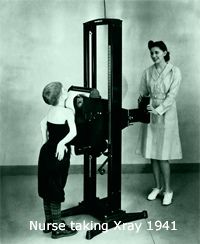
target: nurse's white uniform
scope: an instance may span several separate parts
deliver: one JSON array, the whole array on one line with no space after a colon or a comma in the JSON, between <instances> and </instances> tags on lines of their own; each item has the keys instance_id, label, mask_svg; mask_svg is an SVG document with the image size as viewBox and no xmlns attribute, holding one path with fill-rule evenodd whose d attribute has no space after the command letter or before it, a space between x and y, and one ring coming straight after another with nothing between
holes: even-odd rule
<instances>
[{"instance_id":1,"label":"nurse's white uniform","mask_svg":"<svg viewBox=\"0 0 200 244\"><path fill-rule=\"evenodd\" d=\"M136 150L136 154L142 154L142 156L148 159L166 160L181 159L182 157L182 153L179 132L176 103L175 99L179 89L182 77L179 68L176 67L169 63L168 63L163 72L159 75L154 65L153 65L144 71L142 77L139 91L142 96L150 96L150 102L155 109L158 113L158 115L150 114L150 124L141 124L140 133Z\"/></svg>"}]
</instances>

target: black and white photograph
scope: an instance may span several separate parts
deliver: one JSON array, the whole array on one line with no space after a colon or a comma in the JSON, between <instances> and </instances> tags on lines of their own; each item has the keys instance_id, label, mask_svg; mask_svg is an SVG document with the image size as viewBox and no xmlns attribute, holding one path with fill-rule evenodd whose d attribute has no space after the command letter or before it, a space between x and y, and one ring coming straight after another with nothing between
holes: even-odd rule
<instances>
[{"instance_id":1,"label":"black and white photograph","mask_svg":"<svg viewBox=\"0 0 200 244\"><path fill-rule=\"evenodd\" d=\"M200 244L200 181L199 177L200 153L200 0L195 0L0 0L0 194L0 244L47 244L52 243L87 244L113 244Z\"/></svg>"}]
</instances>

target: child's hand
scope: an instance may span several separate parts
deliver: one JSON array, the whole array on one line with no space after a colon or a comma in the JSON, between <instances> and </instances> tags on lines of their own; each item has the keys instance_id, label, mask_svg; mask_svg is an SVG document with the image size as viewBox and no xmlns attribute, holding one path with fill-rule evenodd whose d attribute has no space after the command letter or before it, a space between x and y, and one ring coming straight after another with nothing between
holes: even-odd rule
<instances>
[{"instance_id":1,"label":"child's hand","mask_svg":"<svg viewBox=\"0 0 200 244\"><path fill-rule=\"evenodd\" d=\"M64 157L65 152L69 151L68 150L66 146L61 142L59 142L57 146L55 157L57 157L60 162Z\"/></svg>"}]
</instances>

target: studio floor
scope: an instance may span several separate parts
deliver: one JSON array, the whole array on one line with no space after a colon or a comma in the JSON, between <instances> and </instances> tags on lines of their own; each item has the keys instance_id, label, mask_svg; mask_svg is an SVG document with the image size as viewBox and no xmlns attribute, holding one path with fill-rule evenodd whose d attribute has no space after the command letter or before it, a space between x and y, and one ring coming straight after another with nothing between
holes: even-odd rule
<instances>
[{"instance_id":1,"label":"studio floor","mask_svg":"<svg viewBox=\"0 0 200 244\"><path fill-rule=\"evenodd\" d=\"M37 194L37 175L17 176L2 176L1 181L1 244L21 244L70 243L68 244L78 243L82 244L87 243L97 244L103 243L108 244L117 243L129 244L133 243L138 244L200 244L199 233L199 174L195 173L180 173L172 174L172 185L174 193L174 200L172 205L166 207L162 206L162 199L159 198L154 201L145 200L147 195L153 186L153 179L152 174L142 174L122 174L122 181L121 208L128 213L139 212L147 210L148 214L148 218L131 222L122 229L117 228L113 228L89 240L85 238L86 234L86 230L81 230L74 236L62 238L55 240L51 238L51 234L45 234L40 230L30 230L30 221L44 223L44 217L42 201ZM83 175L79 174L70 174L68 180L65 190L66 200L62 205L62 209L67 209L78 205L83 199ZM97 196L103 198L107 196L107 174L97 176ZM68 223L72 221L75 223L94 223L98 221L91 216L85 215L80 215L62 218ZM135 225L140 226L138 230ZM166 230L167 224L169 228Z\"/></svg>"}]
</instances>

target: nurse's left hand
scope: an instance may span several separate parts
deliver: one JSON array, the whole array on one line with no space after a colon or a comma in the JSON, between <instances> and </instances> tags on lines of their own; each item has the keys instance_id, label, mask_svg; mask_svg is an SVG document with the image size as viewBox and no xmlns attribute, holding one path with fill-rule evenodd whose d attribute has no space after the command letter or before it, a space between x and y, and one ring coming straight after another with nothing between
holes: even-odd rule
<instances>
[{"instance_id":1,"label":"nurse's left hand","mask_svg":"<svg viewBox=\"0 0 200 244\"><path fill-rule=\"evenodd\" d=\"M158 113L153 107L150 103L148 106L147 104L147 110L148 112L153 114L158 115Z\"/></svg>"}]
</instances>

